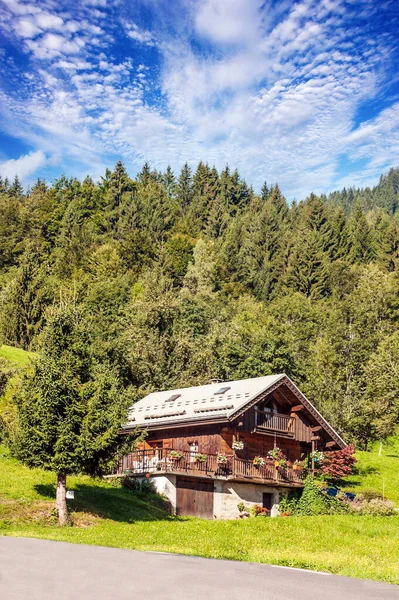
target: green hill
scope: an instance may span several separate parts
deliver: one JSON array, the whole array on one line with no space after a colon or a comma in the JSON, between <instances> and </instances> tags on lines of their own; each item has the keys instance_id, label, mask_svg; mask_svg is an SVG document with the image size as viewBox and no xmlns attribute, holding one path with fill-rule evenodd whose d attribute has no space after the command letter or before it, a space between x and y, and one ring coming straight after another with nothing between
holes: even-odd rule
<instances>
[{"instance_id":1,"label":"green hill","mask_svg":"<svg viewBox=\"0 0 399 600\"><path fill-rule=\"evenodd\" d=\"M344 488L355 493L374 492L384 496L384 497L393 501L399 506L399 435L389 439L386 443L383 444L381 455L379 455L379 445L375 445L371 452L357 452L358 463L356 467L356 474L349 478L345 484Z\"/></svg>"}]
</instances>

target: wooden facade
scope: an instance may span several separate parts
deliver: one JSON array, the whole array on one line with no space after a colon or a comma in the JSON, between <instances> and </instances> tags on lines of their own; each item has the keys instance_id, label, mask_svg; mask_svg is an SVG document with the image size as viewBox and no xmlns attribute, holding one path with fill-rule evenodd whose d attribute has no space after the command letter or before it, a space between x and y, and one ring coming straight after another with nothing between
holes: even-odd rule
<instances>
[{"instance_id":1,"label":"wooden facade","mask_svg":"<svg viewBox=\"0 0 399 600\"><path fill-rule=\"evenodd\" d=\"M342 447L346 444L285 375L263 392L256 394L246 402L239 402L236 409L228 403L215 411L211 402L215 403L216 391L204 408L195 408L193 416L179 420L179 416L184 416L184 397L179 402L179 410L172 414L166 413L163 422L155 412L157 423L150 422L153 416L148 409L139 407L138 412L146 410L150 413L142 418L146 424L147 436L136 451L124 457L119 463L117 474L121 475L162 477L173 478L175 493L175 510L177 514L196 515L211 519L213 512L213 482L236 482L242 489L242 484L261 485L265 506L277 491L269 494L268 490L302 487L301 473L291 465L316 449L322 450ZM290 462L287 468L281 468L269 460L260 465L254 464L254 457L266 458L269 451L278 446ZM236 441L241 443L243 448L235 448ZM198 459L197 454L205 455L202 462ZM224 408L231 409L229 414L223 413ZM177 393L176 399L184 395ZM222 454L224 462L219 461Z\"/></svg>"}]
</instances>

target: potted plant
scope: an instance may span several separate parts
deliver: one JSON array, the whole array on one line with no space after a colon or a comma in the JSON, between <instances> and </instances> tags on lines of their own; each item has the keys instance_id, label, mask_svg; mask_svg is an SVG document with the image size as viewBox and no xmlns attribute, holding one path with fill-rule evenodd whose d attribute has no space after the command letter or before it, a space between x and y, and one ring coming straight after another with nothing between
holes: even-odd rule
<instances>
[{"instance_id":1,"label":"potted plant","mask_svg":"<svg viewBox=\"0 0 399 600\"><path fill-rule=\"evenodd\" d=\"M180 460L183 456L183 452L176 450L171 450L169 453L169 458L172 460L176 461Z\"/></svg>"},{"instance_id":2,"label":"potted plant","mask_svg":"<svg viewBox=\"0 0 399 600\"><path fill-rule=\"evenodd\" d=\"M265 458L264 458L260 456L255 456L253 460L253 464L256 466L262 467L265 466L266 462Z\"/></svg>"},{"instance_id":3,"label":"potted plant","mask_svg":"<svg viewBox=\"0 0 399 600\"><path fill-rule=\"evenodd\" d=\"M227 454L219 453L217 455L217 463L220 464L226 465L228 462L228 457L225 455Z\"/></svg>"},{"instance_id":4,"label":"potted plant","mask_svg":"<svg viewBox=\"0 0 399 600\"><path fill-rule=\"evenodd\" d=\"M293 470L301 471L303 467L302 461L298 460L295 460L293 464Z\"/></svg>"},{"instance_id":5,"label":"potted plant","mask_svg":"<svg viewBox=\"0 0 399 600\"><path fill-rule=\"evenodd\" d=\"M237 440L232 443L232 448L235 450L242 450L244 447L244 442L239 440Z\"/></svg>"},{"instance_id":6,"label":"potted plant","mask_svg":"<svg viewBox=\"0 0 399 600\"><path fill-rule=\"evenodd\" d=\"M268 459L272 459L276 468L280 467L285 469L287 466L287 458L279 447L275 446L271 451L270 449L267 455Z\"/></svg>"},{"instance_id":7,"label":"potted plant","mask_svg":"<svg viewBox=\"0 0 399 600\"><path fill-rule=\"evenodd\" d=\"M310 460L312 460L316 463L320 463L323 461L324 457L324 456L323 452L315 450L316 451L311 452L309 456Z\"/></svg>"},{"instance_id":8,"label":"potted plant","mask_svg":"<svg viewBox=\"0 0 399 600\"><path fill-rule=\"evenodd\" d=\"M207 460L208 456L207 454L197 453L195 456L195 458L196 462L203 463L205 463Z\"/></svg>"}]
</instances>

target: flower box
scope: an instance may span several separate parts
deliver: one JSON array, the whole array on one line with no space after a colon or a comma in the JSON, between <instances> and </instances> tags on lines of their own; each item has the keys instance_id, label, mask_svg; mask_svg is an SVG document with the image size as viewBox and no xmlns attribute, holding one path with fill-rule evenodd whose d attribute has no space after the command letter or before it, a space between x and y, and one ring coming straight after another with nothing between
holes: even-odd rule
<instances>
[{"instance_id":1,"label":"flower box","mask_svg":"<svg viewBox=\"0 0 399 600\"><path fill-rule=\"evenodd\" d=\"M195 461L199 463L204 463L207 461L208 457L208 455L206 454L197 453L195 456Z\"/></svg>"},{"instance_id":2,"label":"flower box","mask_svg":"<svg viewBox=\"0 0 399 600\"><path fill-rule=\"evenodd\" d=\"M244 442L242 441L237 440L232 443L232 448L235 450L242 450L244 447Z\"/></svg>"},{"instance_id":3,"label":"flower box","mask_svg":"<svg viewBox=\"0 0 399 600\"><path fill-rule=\"evenodd\" d=\"M183 456L183 452L177 451L178 450L173 450L169 452L169 458L174 461L179 461Z\"/></svg>"},{"instance_id":4,"label":"flower box","mask_svg":"<svg viewBox=\"0 0 399 600\"><path fill-rule=\"evenodd\" d=\"M217 462L218 464L222 464L224 465L228 463L228 457L224 454L218 454L217 457Z\"/></svg>"}]
</instances>

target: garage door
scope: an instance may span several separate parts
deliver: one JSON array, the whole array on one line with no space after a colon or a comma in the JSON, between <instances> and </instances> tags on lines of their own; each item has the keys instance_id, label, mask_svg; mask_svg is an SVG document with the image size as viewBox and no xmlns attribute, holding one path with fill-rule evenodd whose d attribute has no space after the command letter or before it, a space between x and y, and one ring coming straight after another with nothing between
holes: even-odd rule
<instances>
[{"instance_id":1,"label":"garage door","mask_svg":"<svg viewBox=\"0 0 399 600\"><path fill-rule=\"evenodd\" d=\"M213 481L199 480L191 478L177 477L176 486L177 486L176 513L183 516L184 515L195 516L209 519L213 519Z\"/></svg>"}]
</instances>

